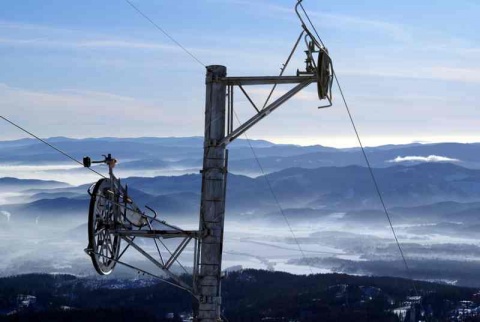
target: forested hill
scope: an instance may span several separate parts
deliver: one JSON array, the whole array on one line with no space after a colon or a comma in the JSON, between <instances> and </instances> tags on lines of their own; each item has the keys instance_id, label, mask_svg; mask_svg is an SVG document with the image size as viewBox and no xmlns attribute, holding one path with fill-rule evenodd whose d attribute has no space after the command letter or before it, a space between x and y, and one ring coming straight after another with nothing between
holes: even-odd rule
<instances>
[{"instance_id":1,"label":"forested hill","mask_svg":"<svg viewBox=\"0 0 480 322\"><path fill-rule=\"evenodd\" d=\"M393 313L395 309L411 304L411 296L416 295L411 281L403 279L384 277L363 277L340 274L293 275L286 273L255 270L243 270L227 273L222 287L224 314L228 321L364 321L398 321L398 317ZM190 295L158 281L149 279L119 280L108 278L79 278L69 275L50 275L30 274L0 279L0 321L105 321L105 317L116 317L121 320L140 319L144 321L178 321L187 320L191 311L192 299ZM418 305L417 315L423 311L430 316L429 321L446 321L457 314L456 309L468 302L473 307L480 303L476 289L423 282L415 282L421 301Z\"/></svg>"}]
</instances>

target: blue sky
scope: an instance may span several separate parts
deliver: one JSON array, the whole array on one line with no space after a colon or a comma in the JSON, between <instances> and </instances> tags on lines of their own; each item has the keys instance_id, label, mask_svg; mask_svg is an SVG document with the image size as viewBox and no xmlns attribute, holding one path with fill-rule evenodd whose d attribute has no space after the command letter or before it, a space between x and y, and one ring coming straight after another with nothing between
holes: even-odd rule
<instances>
[{"instance_id":1,"label":"blue sky","mask_svg":"<svg viewBox=\"0 0 480 322\"><path fill-rule=\"evenodd\" d=\"M99 136L179 136L202 135L204 108L204 69L132 9L124 0L82 1L48 0L4 0L0 13L0 108L3 114L43 137L60 136L82 137ZM478 141L480 66L480 2L471 0L449 1L343 1L303 1L333 58L335 67L366 145L420 141ZM132 0L137 6L206 64L222 64L227 66L229 75L276 75L301 29L293 10L294 1L215 0L193 1ZM336 90L334 107L317 111L319 103L312 85L249 132L249 136L287 143L356 146L355 138ZM254 111L239 94L236 108L241 119L246 120ZM1 139L13 139L25 136L6 123L1 125ZM251 87L252 96L260 103L265 97L268 87ZM292 74L304 65L301 51L295 58L286 74ZM288 89L281 86L278 95Z\"/></svg>"}]
</instances>

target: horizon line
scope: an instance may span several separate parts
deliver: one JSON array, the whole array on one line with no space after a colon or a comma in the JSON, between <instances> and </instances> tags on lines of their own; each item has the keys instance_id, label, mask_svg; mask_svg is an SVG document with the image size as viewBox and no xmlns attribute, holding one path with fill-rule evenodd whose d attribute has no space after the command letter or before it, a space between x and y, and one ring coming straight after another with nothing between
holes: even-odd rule
<instances>
[{"instance_id":1,"label":"horizon line","mask_svg":"<svg viewBox=\"0 0 480 322\"><path fill-rule=\"evenodd\" d=\"M239 138L239 140L257 142L267 142L276 145L292 145L304 147L315 146L321 146L329 148L344 149L351 149L360 148L355 138L337 137L310 138L306 137L286 137L282 138L276 137L262 137L260 138ZM394 145L398 146L419 144L424 145L453 143L460 144L476 144L480 143L477 137L429 137L418 140L414 140L410 138L392 137L374 137L370 136L364 138L363 141L365 148L373 148ZM62 139L71 140L97 140L108 139L125 140L156 139L203 139L204 136L196 135L190 136L143 136L121 137L104 136L96 137L86 137L54 136L41 139L48 140ZM0 140L0 142L12 142L24 140L36 140L35 138L29 137L11 138L10 139Z\"/></svg>"}]
</instances>

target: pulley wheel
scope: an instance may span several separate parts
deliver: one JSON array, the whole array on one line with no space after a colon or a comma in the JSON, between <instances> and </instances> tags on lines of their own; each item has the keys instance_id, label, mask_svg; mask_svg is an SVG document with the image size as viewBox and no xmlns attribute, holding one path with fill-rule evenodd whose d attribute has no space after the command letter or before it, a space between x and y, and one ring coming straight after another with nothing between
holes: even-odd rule
<instances>
[{"instance_id":1,"label":"pulley wheel","mask_svg":"<svg viewBox=\"0 0 480 322\"><path fill-rule=\"evenodd\" d=\"M320 100L326 99L329 97L329 93L331 89L332 74L331 59L328 54L327 48L321 48L319 52L317 64L317 82L318 96Z\"/></svg>"},{"instance_id":2,"label":"pulley wheel","mask_svg":"<svg viewBox=\"0 0 480 322\"><path fill-rule=\"evenodd\" d=\"M117 196L113 195L113 189L111 189L111 183L109 179L101 179L96 183L91 196L88 221L88 251L95 269L100 275L107 275L111 273L116 263L120 249L120 243L121 239L113 233L115 226L115 213L118 209Z\"/></svg>"}]
</instances>

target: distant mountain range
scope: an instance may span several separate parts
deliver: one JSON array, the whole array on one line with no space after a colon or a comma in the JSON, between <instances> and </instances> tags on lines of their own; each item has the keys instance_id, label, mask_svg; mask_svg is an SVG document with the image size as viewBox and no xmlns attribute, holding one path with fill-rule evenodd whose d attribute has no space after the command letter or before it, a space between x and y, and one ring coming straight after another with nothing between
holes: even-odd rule
<instances>
[{"instance_id":1,"label":"distant mountain range","mask_svg":"<svg viewBox=\"0 0 480 322\"><path fill-rule=\"evenodd\" d=\"M22 179L18 179L13 177L4 177L0 179L0 192L4 192L23 191L31 189L46 189L65 188L70 186L69 184L57 181L50 180L46 181L46 180Z\"/></svg>"},{"instance_id":2,"label":"distant mountain range","mask_svg":"<svg viewBox=\"0 0 480 322\"><path fill-rule=\"evenodd\" d=\"M403 274L397 248L369 172L359 149L338 149L320 146L277 145L270 142L238 140L230 146L226 218L230 259L244 263L244 254L255 248L255 254L245 258L278 269L310 263L318 268L358 274ZM480 266L480 247L477 242L480 225L480 144L441 143L429 144L390 145L366 149L392 221L417 278L431 278L470 285ZM89 200L87 189L97 178L79 165L75 165L63 156L35 140L0 141L0 250L6 259L1 263L12 273L20 267L51 267L53 261L38 257L46 244L63 254L60 258L73 256L69 245L82 241L75 249L83 256ZM120 160L115 170L129 188L130 194L139 206L149 205L158 212L160 218L174 224L196 226L200 208L202 137L187 138L85 139L52 138L47 141L79 159L86 155L98 160L102 154L111 153ZM296 235L310 260L296 257L298 243L293 241L285 219ZM39 172L48 180L19 179L14 177L29 178ZM251 143L265 173L261 171L252 154ZM58 265L71 265L75 261L68 259ZM60 181L77 182L71 178L84 178L73 185Z\"/></svg>"},{"instance_id":3,"label":"distant mountain range","mask_svg":"<svg viewBox=\"0 0 480 322\"><path fill-rule=\"evenodd\" d=\"M324 167L315 169L291 168L255 178L232 174L228 175L227 208L230 218L256 220L273 216L278 217L278 208L267 183L267 179L282 207L298 219L310 219L338 212L345 212L344 220L370 222L370 215L376 220L381 206L368 170L358 166ZM474 211L480 208L480 170L469 169L448 163L428 163L410 166L396 166L374 169L374 173L377 179L385 201L401 222L409 222L428 219L439 221L455 216L458 220L478 221ZM179 176L146 178L138 177L125 178L122 182L129 186L130 193L138 204L142 206L146 204L154 208L167 218L182 216L196 216L199 211L201 178L200 174ZM0 182L0 190L10 188L11 185L37 188L26 193L25 203L5 205L0 209L30 217L45 213L49 216L69 216L73 213L78 214L86 214L88 206L87 186L73 187L57 182L49 182L3 178Z\"/></svg>"},{"instance_id":4,"label":"distant mountain range","mask_svg":"<svg viewBox=\"0 0 480 322\"><path fill-rule=\"evenodd\" d=\"M120 161L124 170L159 169L169 170L188 169L200 169L202 160L203 139L199 137L175 138L114 138L74 139L59 137L46 140L79 160L87 155L95 159L100 159L102 154L110 153ZM261 172L254 158L249 143L253 146L254 150L266 172L273 172L292 167L313 168L331 166L366 165L359 148L338 149L316 145L312 146L282 145L260 140L245 141L239 138L229 146L230 171L234 173L259 175ZM469 168L480 169L480 144L441 143L435 144L390 145L366 148L366 150L373 167L387 167L397 164L409 165L423 163L451 162ZM0 165L10 165L14 164L33 165L67 163L71 161L55 151L34 139L24 139L20 140L0 142Z\"/></svg>"}]
</instances>

